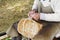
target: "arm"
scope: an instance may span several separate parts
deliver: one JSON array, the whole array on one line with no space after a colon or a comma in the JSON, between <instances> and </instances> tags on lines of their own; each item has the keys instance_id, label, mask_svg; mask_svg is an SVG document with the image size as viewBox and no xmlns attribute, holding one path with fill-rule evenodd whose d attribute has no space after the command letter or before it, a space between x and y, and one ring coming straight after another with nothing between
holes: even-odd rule
<instances>
[{"instance_id":1,"label":"arm","mask_svg":"<svg viewBox=\"0 0 60 40\"><path fill-rule=\"evenodd\" d=\"M60 22L60 17L59 19L60 15L60 12L55 13L48 14L42 13L40 13L40 20L50 21L59 22ZM36 0L34 2L33 8L32 6L32 10L36 9L35 10L37 9L38 1ZM54 10L57 11L59 9ZM59 6L56 7L59 8ZM36 16L35 14L34 18ZM39 18L39 17L38 16L38 18Z\"/></svg>"},{"instance_id":2,"label":"arm","mask_svg":"<svg viewBox=\"0 0 60 40\"><path fill-rule=\"evenodd\" d=\"M50 14L48 13L48 14L45 14L45 13L40 13L40 18L41 20L46 20L46 21L54 21L54 22L60 22L60 0L59 1L57 0L56 3L54 3L55 1L52 0L53 2L52 3L53 3L53 5L51 5L52 9L54 10L55 13L52 13ZM53 6L54 5L54 6Z\"/></svg>"},{"instance_id":3,"label":"arm","mask_svg":"<svg viewBox=\"0 0 60 40\"><path fill-rule=\"evenodd\" d=\"M40 0L35 0L33 6L32 5L32 10L33 10L37 11L38 7L38 1Z\"/></svg>"},{"instance_id":4,"label":"arm","mask_svg":"<svg viewBox=\"0 0 60 40\"><path fill-rule=\"evenodd\" d=\"M60 22L60 13L54 13L50 14L40 13L40 20L50 21L59 22Z\"/></svg>"}]
</instances>

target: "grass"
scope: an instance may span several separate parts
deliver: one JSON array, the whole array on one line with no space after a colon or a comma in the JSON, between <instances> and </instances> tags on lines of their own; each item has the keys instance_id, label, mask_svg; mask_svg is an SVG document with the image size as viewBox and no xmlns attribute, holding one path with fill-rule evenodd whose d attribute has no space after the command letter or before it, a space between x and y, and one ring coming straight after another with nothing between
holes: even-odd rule
<instances>
[{"instance_id":1,"label":"grass","mask_svg":"<svg viewBox=\"0 0 60 40\"><path fill-rule=\"evenodd\" d=\"M33 2L33 0L0 0L0 32L4 32L11 26L12 26L13 23L21 19L22 18L27 18L28 16L27 15L28 13L31 9Z\"/></svg>"}]
</instances>

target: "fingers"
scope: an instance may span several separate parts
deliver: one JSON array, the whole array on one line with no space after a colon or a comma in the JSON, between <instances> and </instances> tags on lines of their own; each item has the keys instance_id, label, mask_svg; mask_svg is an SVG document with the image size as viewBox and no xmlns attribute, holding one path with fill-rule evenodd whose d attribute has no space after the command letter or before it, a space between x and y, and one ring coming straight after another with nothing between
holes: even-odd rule
<instances>
[{"instance_id":1,"label":"fingers","mask_svg":"<svg viewBox=\"0 0 60 40\"><path fill-rule=\"evenodd\" d=\"M38 21L40 17L39 14L38 15L37 13L33 15L32 18L37 21Z\"/></svg>"},{"instance_id":2,"label":"fingers","mask_svg":"<svg viewBox=\"0 0 60 40\"><path fill-rule=\"evenodd\" d=\"M35 13L35 11L31 11L28 13L28 17L37 21L38 21L39 17L40 17L39 14L40 13Z\"/></svg>"},{"instance_id":3,"label":"fingers","mask_svg":"<svg viewBox=\"0 0 60 40\"><path fill-rule=\"evenodd\" d=\"M28 17L31 17L32 19L32 17L35 12L36 11L31 11L28 13Z\"/></svg>"}]
</instances>

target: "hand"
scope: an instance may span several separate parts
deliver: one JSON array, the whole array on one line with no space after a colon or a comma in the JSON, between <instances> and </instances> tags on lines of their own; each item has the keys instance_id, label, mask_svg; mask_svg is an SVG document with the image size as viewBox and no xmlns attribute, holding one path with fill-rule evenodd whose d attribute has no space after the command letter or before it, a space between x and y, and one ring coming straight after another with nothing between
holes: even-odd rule
<instances>
[{"instance_id":1,"label":"hand","mask_svg":"<svg viewBox=\"0 0 60 40\"><path fill-rule=\"evenodd\" d=\"M36 12L33 10L29 12L28 15L30 18L31 16L32 15Z\"/></svg>"},{"instance_id":2,"label":"hand","mask_svg":"<svg viewBox=\"0 0 60 40\"><path fill-rule=\"evenodd\" d=\"M36 20L37 22L40 18L40 14L38 13L33 13L35 14L31 15L32 19Z\"/></svg>"},{"instance_id":3,"label":"hand","mask_svg":"<svg viewBox=\"0 0 60 40\"><path fill-rule=\"evenodd\" d=\"M38 21L38 20L40 17L39 13L35 13L35 11L30 11L28 14L29 17L37 21Z\"/></svg>"}]
</instances>

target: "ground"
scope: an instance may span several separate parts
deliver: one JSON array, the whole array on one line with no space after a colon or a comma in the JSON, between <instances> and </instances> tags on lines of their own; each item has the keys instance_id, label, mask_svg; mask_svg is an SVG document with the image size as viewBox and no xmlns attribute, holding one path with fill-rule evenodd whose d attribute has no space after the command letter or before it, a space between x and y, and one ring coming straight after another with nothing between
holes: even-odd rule
<instances>
[{"instance_id":1,"label":"ground","mask_svg":"<svg viewBox=\"0 0 60 40\"><path fill-rule=\"evenodd\" d=\"M29 16L27 16L29 11L31 10L33 4L33 0L0 0L0 32L4 32L11 26L12 26L13 23L21 19L22 18L27 18Z\"/></svg>"},{"instance_id":2,"label":"ground","mask_svg":"<svg viewBox=\"0 0 60 40\"><path fill-rule=\"evenodd\" d=\"M31 10L33 4L33 0L0 0L0 32L4 32L11 26L12 26L13 23L21 19L22 18L27 18L29 16L27 16L29 11ZM8 38L6 39L2 39L5 40L10 40Z\"/></svg>"}]
</instances>

